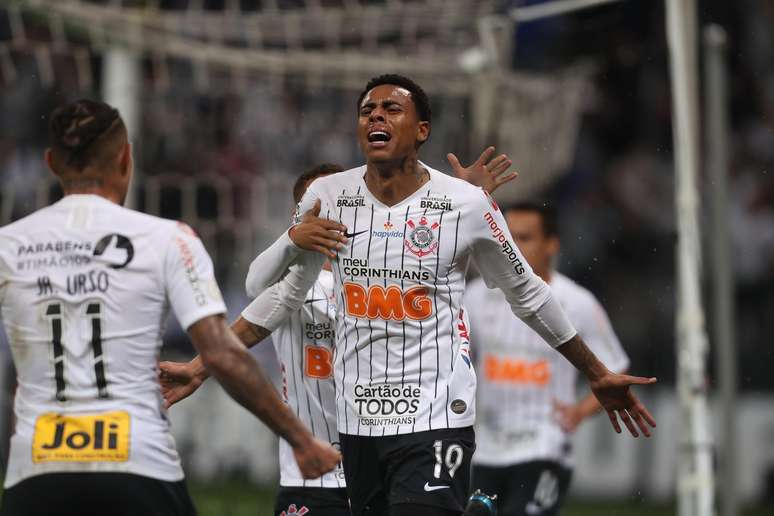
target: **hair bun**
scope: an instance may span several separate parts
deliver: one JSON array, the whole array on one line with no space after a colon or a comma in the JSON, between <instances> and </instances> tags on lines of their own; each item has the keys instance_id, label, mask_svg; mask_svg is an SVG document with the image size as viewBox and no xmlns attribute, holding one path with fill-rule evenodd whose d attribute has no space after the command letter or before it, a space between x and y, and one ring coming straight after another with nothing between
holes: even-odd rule
<instances>
[{"instance_id":1,"label":"hair bun","mask_svg":"<svg viewBox=\"0 0 774 516\"><path fill-rule=\"evenodd\" d=\"M56 144L73 153L81 152L106 131L119 117L118 111L105 103L83 99L61 107L54 112L50 121L51 132Z\"/></svg>"},{"instance_id":2,"label":"hair bun","mask_svg":"<svg viewBox=\"0 0 774 516\"><path fill-rule=\"evenodd\" d=\"M61 141L64 147L71 149L76 149L82 145L83 139L80 135L76 134L72 134L74 131L69 131L61 137Z\"/></svg>"}]
</instances>

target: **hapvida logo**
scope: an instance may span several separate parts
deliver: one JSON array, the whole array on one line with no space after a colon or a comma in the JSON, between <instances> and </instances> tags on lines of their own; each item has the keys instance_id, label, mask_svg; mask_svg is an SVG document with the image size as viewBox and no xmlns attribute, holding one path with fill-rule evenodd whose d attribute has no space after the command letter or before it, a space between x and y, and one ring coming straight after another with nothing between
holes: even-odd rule
<instances>
[{"instance_id":1,"label":"hapvida logo","mask_svg":"<svg viewBox=\"0 0 774 516\"><path fill-rule=\"evenodd\" d=\"M376 238L404 238L404 232L402 231L396 230L394 225L388 219L383 225L383 230L372 230L372 236Z\"/></svg>"}]
</instances>

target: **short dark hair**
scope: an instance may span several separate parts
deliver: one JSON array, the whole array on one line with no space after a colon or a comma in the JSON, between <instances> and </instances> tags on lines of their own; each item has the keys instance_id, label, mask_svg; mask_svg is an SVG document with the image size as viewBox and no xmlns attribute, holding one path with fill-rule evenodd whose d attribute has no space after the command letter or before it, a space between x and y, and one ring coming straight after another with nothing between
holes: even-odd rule
<instances>
[{"instance_id":1,"label":"short dark hair","mask_svg":"<svg viewBox=\"0 0 774 516\"><path fill-rule=\"evenodd\" d=\"M49 122L49 138L55 162L80 171L90 165L102 165L104 160L117 150L117 144L123 144L126 137L126 129L117 109L103 102L86 99L81 99L56 108L51 114ZM122 140L118 140L118 135L122 135Z\"/></svg>"},{"instance_id":2,"label":"short dark hair","mask_svg":"<svg viewBox=\"0 0 774 516\"><path fill-rule=\"evenodd\" d=\"M337 164L327 163L322 163L302 173L294 183L293 190L294 201L298 204L301 200L309 182L319 177L336 173L343 171L343 167Z\"/></svg>"},{"instance_id":3,"label":"short dark hair","mask_svg":"<svg viewBox=\"0 0 774 516\"><path fill-rule=\"evenodd\" d=\"M397 74L385 74L373 78L369 80L364 89L360 94L357 103L357 108L359 113L361 104L368 92L378 86L387 84L397 86L408 90L411 94L419 120L424 121L431 122L431 109L429 100L423 89L415 82L410 78Z\"/></svg>"},{"instance_id":4,"label":"short dark hair","mask_svg":"<svg viewBox=\"0 0 774 516\"><path fill-rule=\"evenodd\" d=\"M522 201L508 205L503 210L503 214L512 211L523 211L536 213L540 216L544 235L550 237L559 237L559 232L558 223L555 209L552 204L546 201Z\"/></svg>"}]
</instances>

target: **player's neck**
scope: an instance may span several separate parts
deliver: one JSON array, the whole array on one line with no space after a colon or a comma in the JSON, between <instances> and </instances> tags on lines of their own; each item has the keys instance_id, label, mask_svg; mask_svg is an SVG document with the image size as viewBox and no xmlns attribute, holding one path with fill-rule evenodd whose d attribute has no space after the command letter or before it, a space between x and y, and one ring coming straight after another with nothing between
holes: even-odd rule
<instances>
[{"instance_id":1,"label":"player's neck","mask_svg":"<svg viewBox=\"0 0 774 516\"><path fill-rule=\"evenodd\" d=\"M119 192L100 181L88 179L78 180L63 181L62 186L63 192L65 196L83 194L90 195L97 195L122 206L123 202L123 195Z\"/></svg>"},{"instance_id":2,"label":"player's neck","mask_svg":"<svg viewBox=\"0 0 774 516\"><path fill-rule=\"evenodd\" d=\"M429 181L429 172L420 165L415 154L394 162L367 163L365 181L369 191L374 197L387 206L392 206L399 203L412 195L423 185Z\"/></svg>"}]
</instances>

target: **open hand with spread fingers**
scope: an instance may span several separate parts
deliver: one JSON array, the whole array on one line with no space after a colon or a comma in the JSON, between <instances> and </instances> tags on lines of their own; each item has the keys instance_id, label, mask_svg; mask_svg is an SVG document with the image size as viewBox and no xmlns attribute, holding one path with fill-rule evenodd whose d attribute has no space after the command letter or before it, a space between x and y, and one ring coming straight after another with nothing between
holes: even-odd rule
<instances>
[{"instance_id":1,"label":"open hand with spread fingers","mask_svg":"<svg viewBox=\"0 0 774 516\"><path fill-rule=\"evenodd\" d=\"M336 257L335 252L348 242L345 236L346 226L331 220L319 217L321 206L319 198L312 209L304 213L299 223L290 228L289 236L296 246L306 250L319 252L332 259Z\"/></svg>"},{"instance_id":2,"label":"open hand with spread fingers","mask_svg":"<svg viewBox=\"0 0 774 516\"><path fill-rule=\"evenodd\" d=\"M610 420L616 432L621 434L621 426L618 420L619 418L634 437L639 437L638 427L640 432L647 437L651 435L649 427L656 428L656 422L652 415L631 390L632 385L648 385L656 383L656 378L647 378L609 372L596 380L590 382L591 390L607 413Z\"/></svg>"},{"instance_id":3,"label":"open hand with spread fingers","mask_svg":"<svg viewBox=\"0 0 774 516\"><path fill-rule=\"evenodd\" d=\"M515 171L507 172L512 163L506 154L502 154L494 158L491 157L495 154L495 146L487 147L475 162L467 167L463 167L456 156L452 153L447 154L447 158L454 171L455 176L468 182L474 185L479 186L491 194L499 187L517 178L519 174Z\"/></svg>"}]
</instances>

